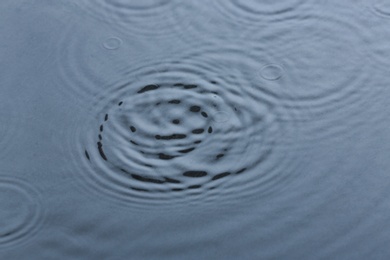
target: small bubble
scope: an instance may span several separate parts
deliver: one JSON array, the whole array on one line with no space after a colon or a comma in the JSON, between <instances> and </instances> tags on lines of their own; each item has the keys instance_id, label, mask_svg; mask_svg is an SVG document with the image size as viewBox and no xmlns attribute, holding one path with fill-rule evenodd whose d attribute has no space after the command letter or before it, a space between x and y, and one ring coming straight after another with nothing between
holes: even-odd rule
<instances>
[{"instance_id":1,"label":"small bubble","mask_svg":"<svg viewBox=\"0 0 390 260\"><path fill-rule=\"evenodd\" d=\"M116 37L111 37L107 39L103 42L103 47L109 50L115 50L119 48L122 44L122 40L120 38Z\"/></svg>"},{"instance_id":2,"label":"small bubble","mask_svg":"<svg viewBox=\"0 0 390 260\"><path fill-rule=\"evenodd\" d=\"M132 132L136 132L136 128L134 126L130 126L130 129Z\"/></svg>"},{"instance_id":3,"label":"small bubble","mask_svg":"<svg viewBox=\"0 0 390 260\"><path fill-rule=\"evenodd\" d=\"M229 113L228 113L224 111L220 111L216 112L213 116L213 120L218 123L220 123L228 121L230 117Z\"/></svg>"},{"instance_id":4,"label":"small bubble","mask_svg":"<svg viewBox=\"0 0 390 260\"><path fill-rule=\"evenodd\" d=\"M263 67L260 72L261 77L265 78L264 79L272 81L280 79L282 77L284 70L282 67L276 64L268 64Z\"/></svg>"}]
</instances>

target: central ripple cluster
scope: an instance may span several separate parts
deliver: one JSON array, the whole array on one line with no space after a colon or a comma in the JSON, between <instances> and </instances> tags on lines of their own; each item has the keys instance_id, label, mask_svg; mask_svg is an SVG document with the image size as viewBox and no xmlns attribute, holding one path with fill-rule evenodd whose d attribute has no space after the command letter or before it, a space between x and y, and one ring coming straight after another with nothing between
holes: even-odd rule
<instances>
[{"instance_id":1,"label":"central ripple cluster","mask_svg":"<svg viewBox=\"0 0 390 260\"><path fill-rule=\"evenodd\" d=\"M186 181L186 185L178 187L172 186L171 191L180 191L186 189L200 189L205 182L205 178L212 181L220 179L229 175L243 172L246 169L239 169L234 172L226 171L214 173L208 173L210 163L220 161L229 151L229 143L219 142L219 145L208 146L202 146L214 133L214 125L228 120L218 120L218 115L222 114L228 119L229 112L224 111L219 102L218 92L212 91L207 91L194 84L176 83L172 84L152 84L141 87L130 100L123 99L112 105L102 118L97 131L96 148L101 160L108 164L110 169L121 173L137 182L148 184L182 184L183 178L197 180L193 182ZM131 189L141 191L150 191L150 187L140 187L132 184ZM90 155L86 149L85 154L88 160L91 160ZM200 101L197 95L203 96Z\"/></svg>"}]
</instances>

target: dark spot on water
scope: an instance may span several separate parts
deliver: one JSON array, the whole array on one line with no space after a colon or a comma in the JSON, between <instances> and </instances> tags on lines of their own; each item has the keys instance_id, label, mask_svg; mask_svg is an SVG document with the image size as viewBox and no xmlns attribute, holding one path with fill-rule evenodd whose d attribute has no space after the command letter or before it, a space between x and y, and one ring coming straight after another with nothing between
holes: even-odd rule
<instances>
[{"instance_id":1,"label":"dark spot on water","mask_svg":"<svg viewBox=\"0 0 390 260\"><path fill-rule=\"evenodd\" d=\"M198 141L194 141L194 144L199 144L203 141L200 140L196 140Z\"/></svg>"},{"instance_id":2,"label":"dark spot on water","mask_svg":"<svg viewBox=\"0 0 390 260\"><path fill-rule=\"evenodd\" d=\"M176 156L173 156L162 153L160 153L158 154L159 158L159 159L166 160L170 160L176 158Z\"/></svg>"},{"instance_id":3,"label":"dark spot on water","mask_svg":"<svg viewBox=\"0 0 390 260\"><path fill-rule=\"evenodd\" d=\"M222 158L224 155L225 154L219 154L215 157L218 159Z\"/></svg>"},{"instance_id":4,"label":"dark spot on water","mask_svg":"<svg viewBox=\"0 0 390 260\"><path fill-rule=\"evenodd\" d=\"M179 191L183 191L183 189L181 188L172 188L171 191L178 192Z\"/></svg>"},{"instance_id":5,"label":"dark spot on water","mask_svg":"<svg viewBox=\"0 0 390 260\"><path fill-rule=\"evenodd\" d=\"M236 172L236 174L239 174L245 171L247 169L245 168L242 169Z\"/></svg>"},{"instance_id":6,"label":"dark spot on water","mask_svg":"<svg viewBox=\"0 0 390 260\"><path fill-rule=\"evenodd\" d=\"M225 177L230 175L232 173L228 172L223 172L225 173L221 173L216 175L211 179L213 180L217 180Z\"/></svg>"},{"instance_id":7,"label":"dark spot on water","mask_svg":"<svg viewBox=\"0 0 390 260\"><path fill-rule=\"evenodd\" d=\"M151 84L153 85L148 85L139 90L137 93L143 93L149 91L155 90L159 88L159 86L157 85Z\"/></svg>"},{"instance_id":8,"label":"dark spot on water","mask_svg":"<svg viewBox=\"0 0 390 260\"><path fill-rule=\"evenodd\" d=\"M105 121L109 120L108 119L108 114L106 114L104 120Z\"/></svg>"},{"instance_id":9,"label":"dark spot on water","mask_svg":"<svg viewBox=\"0 0 390 260\"><path fill-rule=\"evenodd\" d=\"M103 132L103 125L100 125L100 132Z\"/></svg>"},{"instance_id":10,"label":"dark spot on water","mask_svg":"<svg viewBox=\"0 0 390 260\"><path fill-rule=\"evenodd\" d=\"M132 132L136 132L136 128L134 126L130 126L130 129Z\"/></svg>"},{"instance_id":11,"label":"dark spot on water","mask_svg":"<svg viewBox=\"0 0 390 260\"><path fill-rule=\"evenodd\" d=\"M207 176L207 172L203 171L187 171L182 174L187 177L191 177L195 178Z\"/></svg>"},{"instance_id":12,"label":"dark spot on water","mask_svg":"<svg viewBox=\"0 0 390 260\"><path fill-rule=\"evenodd\" d=\"M187 187L189 188L187 189L198 189L202 187L201 185L192 185Z\"/></svg>"},{"instance_id":13,"label":"dark spot on water","mask_svg":"<svg viewBox=\"0 0 390 260\"><path fill-rule=\"evenodd\" d=\"M208 129L208 133L212 133L213 131L212 127L210 126Z\"/></svg>"},{"instance_id":14,"label":"dark spot on water","mask_svg":"<svg viewBox=\"0 0 390 260\"><path fill-rule=\"evenodd\" d=\"M159 184L163 184L165 182L162 180L156 179L149 177L147 177L135 174L131 174L132 177L136 180L143 182Z\"/></svg>"},{"instance_id":15,"label":"dark spot on water","mask_svg":"<svg viewBox=\"0 0 390 260\"><path fill-rule=\"evenodd\" d=\"M165 136L157 135L154 137L158 140L167 140L178 139L182 139L186 138L186 135L182 134L173 134L171 135Z\"/></svg>"},{"instance_id":16,"label":"dark spot on water","mask_svg":"<svg viewBox=\"0 0 390 260\"><path fill-rule=\"evenodd\" d=\"M171 121L173 122L171 123L176 124L180 124L180 120L176 119L175 119Z\"/></svg>"},{"instance_id":17,"label":"dark spot on water","mask_svg":"<svg viewBox=\"0 0 390 260\"><path fill-rule=\"evenodd\" d=\"M85 150L85 154L87 159L90 160L90 157L88 152L86 151L88 150Z\"/></svg>"},{"instance_id":18,"label":"dark spot on water","mask_svg":"<svg viewBox=\"0 0 390 260\"><path fill-rule=\"evenodd\" d=\"M123 172L128 174L128 173L125 169L121 168L120 170Z\"/></svg>"},{"instance_id":19,"label":"dark spot on water","mask_svg":"<svg viewBox=\"0 0 390 260\"><path fill-rule=\"evenodd\" d=\"M138 143L134 142L136 141L130 140L131 143L135 145L138 145Z\"/></svg>"},{"instance_id":20,"label":"dark spot on water","mask_svg":"<svg viewBox=\"0 0 390 260\"><path fill-rule=\"evenodd\" d=\"M99 140L102 140L102 135L100 133L98 136Z\"/></svg>"},{"instance_id":21,"label":"dark spot on water","mask_svg":"<svg viewBox=\"0 0 390 260\"><path fill-rule=\"evenodd\" d=\"M100 142L97 143L99 152L101 157L105 160L107 161L107 159L106 155L105 155L102 147L102 143Z\"/></svg>"},{"instance_id":22,"label":"dark spot on water","mask_svg":"<svg viewBox=\"0 0 390 260\"><path fill-rule=\"evenodd\" d=\"M197 85L190 84L188 85L184 85L184 89L190 89L197 88Z\"/></svg>"},{"instance_id":23,"label":"dark spot on water","mask_svg":"<svg viewBox=\"0 0 390 260\"><path fill-rule=\"evenodd\" d=\"M211 84L217 84L217 82L215 81L210 81Z\"/></svg>"},{"instance_id":24,"label":"dark spot on water","mask_svg":"<svg viewBox=\"0 0 390 260\"><path fill-rule=\"evenodd\" d=\"M191 106L190 109L191 112L199 112L201 108L198 106Z\"/></svg>"},{"instance_id":25,"label":"dark spot on water","mask_svg":"<svg viewBox=\"0 0 390 260\"><path fill-rule=\"evenodd\" d=\"M168 101L168 103L173 104L179 104L182 102L179 100L175 100L177 99Z\"/></svg>"},{"instance_id":26,"label":"dark spot on water","mask_svg":"<svg viewBox=\"0 0 390 260\"><path fill-rule=\"evenodd\" d=\"M201 115L206 118L208 117L208 114L205 112L201 112Z\"/></svg>"},{"instance_id":27,"label":"dark spot on water","mask_svg":"<svg viewBox=\"0 0 390 260\"><path fill-rule=\"evenodd\" d=\"M0 237L5 237L9 236L13 234L13 232L7 232L9 233L1 234Z\"/></svg>"},{"instance_id":28,"label":"dark spot on water","mask_svg":"<svg viewBox=\"0 0 390 260\"><path fill-rule=\"evenodd\" d=\"M192 130L192 133L195 134L200 134L204 132L204 129L199 128L201 129L196 129Z\"/></svg>"},{"instance_id":29,"label":"dark spot on water","mask_svg":"<svg viewBox=\"0 0 390 260\"><path fill-rule=\"evenodd\" d=\"M172 86L183 86L185 85L181 83L177 83Z\"/></svg>"},{"instance_id":30,"label":"dark spot on water","mask_svg":"<svg viewBox=\"0 0 390 260\"><path fill-rule=\"evenodd\" d=\"M180 150L177 152L183 153L187 153L192 151L196 148L187 148L189 149Z\"/></svg>"},{"instance_id":31,"label":"dark spot on water","mask_svg":"<svg viewBox=\"0 0 390 260\"><path fill-rule=\"evenodd\" d=\"M118 106L121 106L123 103L121 100L118 104Z\"/></svg>"},{"instance_id":32,"label":"dark spot on water","mask_svg":"<svg viewBox=\"0 0 390 260\"><path fill-rule=\"evenodd\" d=\"M169 183L173 183L177 184L182 183L178 180L174 179L166 177L165 176L165 181Z\"/></svg>"}]
</instances>

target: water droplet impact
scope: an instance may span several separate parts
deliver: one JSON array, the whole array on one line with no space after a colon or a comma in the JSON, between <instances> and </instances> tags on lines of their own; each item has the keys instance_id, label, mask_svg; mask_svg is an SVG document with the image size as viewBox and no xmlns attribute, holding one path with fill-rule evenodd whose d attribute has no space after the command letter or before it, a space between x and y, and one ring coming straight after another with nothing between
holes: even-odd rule
<instances>
[{"instance_id":1,"label":"water droplet impact","mask_svg":"<svg viewBox=\"0 0 390 260\"><path fill-rule=\"evenodd\" d=\"M268 64L263 67L260 72L261 77L262 77L267 80L271 80L272 81L280 79L282 76L284 71L282 67L276 64Z\"/></svg>"},{"instance_id":2,"label":"water droplet impact","mask_svg":"<svg viewBox=\"0 0 390 260\"><path fill-rule=\"evenodd\" d=\"M103 47L109 50L115 50L119 48L122 44L122 40L120 38L116 37L111 37L107 39L103 42Z\"/></svg>"},{"instance_id":3,"label":"water droplet impact","mask_svg":"<svg viewBox=\"0 0 390 260\"><path fill-rule=\"evenodd\" d=\"M246 79L251 79L245 73L252 70L258 66L245 67L241 61L247 57L235 52L231 55L220 55L214 51L221 63L211 64L202 59L209 56L207 52L183 58L178 62L167 63L154 65L142 64L137 68L124 73L124 80L111 85L95 97L94 107L96 115L92 117L89 112L81 122L79 141L75 144L83 159L76 164L79 173L81 166L85 174L75 176L83 181L77 181L95 194L114 198L120 205L129 203L143 207L150 205L163 205L167 206L194 199L204 198L222 193L231 196L246 193L255 193L259 190L258 186L264 183L264 191L272 190L269 185L279 186L276 180L287 176L283 169L295 170L292 162L276 144L283 140L282 130L277 119L278 105L275 100L267 100L262 89L253 87ZM237 174L241 174L251 181L240 188ZM220 75L228 75L224 80ZM261 172L264 177L254 173ZM217 193L208 193L212 190Z\"/></svg>"}]
</instances>

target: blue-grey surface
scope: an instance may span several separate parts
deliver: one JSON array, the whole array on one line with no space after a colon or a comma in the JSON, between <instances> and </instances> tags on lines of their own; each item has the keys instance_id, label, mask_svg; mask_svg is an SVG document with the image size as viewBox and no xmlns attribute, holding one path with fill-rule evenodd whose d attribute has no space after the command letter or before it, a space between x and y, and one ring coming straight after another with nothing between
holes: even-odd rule
<instances>
[{"instance_id":1,"label":"blue-grey surface","mask_svg":"<svg viewBox=\"0 0 390 260\"><path fill-rule=\"evenodd\" d=\"M390 259L390 10L390 1L314 0L217 0L213 1L143 0L1 0L0 5L0 259L259 259Z\"/></svg>"}]
</instances>

